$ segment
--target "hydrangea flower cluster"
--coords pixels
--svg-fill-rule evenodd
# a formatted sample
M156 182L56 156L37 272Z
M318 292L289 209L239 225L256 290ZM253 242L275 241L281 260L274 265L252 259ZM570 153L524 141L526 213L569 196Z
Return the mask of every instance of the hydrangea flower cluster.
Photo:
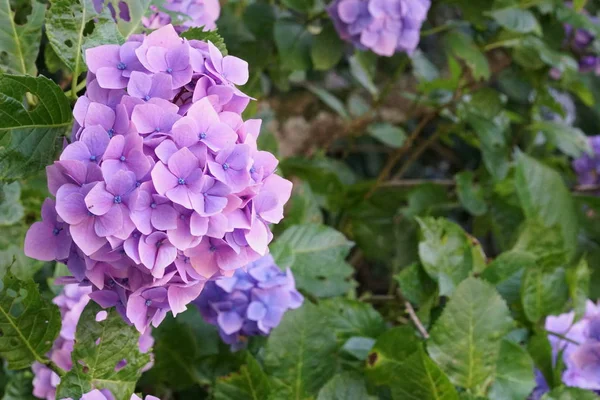
M101 390L96 389L84 394L79 400L115 400L115 399L111 392L105 389ZM143 400L161 400L154 396L148 395ZM133 393L129 400L142 400L140 397ZM65 399L68 400L74 400L72 399Z
M579 28L575 28L569 24L565 24L566 45L573 54L577 56L580 72L593 72L597 75L600 75L600 57L595 52L595 36L592 32ZM589 17L590 21L595 24L598 24L598 18L594 17Z
M77 324L84 309L90 299L91 287L87 286L80 286L76 284L69 284L64 286L62 292L52 300L60 309L62 322L60 333L48 355L49 359L62 369L68 372L72 367L71 353L73 350ZM33 386L33 393L35 397L48 400L55 400L56 390L60 382L60 377L48 367L40 363L35 362L32 367L34 373ZM153 337L151 335L151 330L147 330L144 334L140 336L138 344L141 352L147 353L154 344ZM143 368L148 371L152 366L152 362Z
M232 56L225 56L210 42L181 39L170 24L137 41L129 41L121 45L104 45L85 51L89 71L86 95L78 99L74 109L75 124L71 143L64 148L59 160L47 168L49 190L57 200L46 199L42 208L42 220L31 227L25 238L25 254L40 260L57 260L65 263L73 276L72 281L92 286L91 298L103 307L114 307L142 333L151 324L157 326L170 310L175 315L185 310L188 303L197 298L208 280L234 275L235 270L265 255L272 237L269 224L282 220L284 203L290 198L292 184L274 173L278 163L273 154L256 149L261 120L254 119L244 121L240 115L251 99L236 87L249 79L247 62Z
M584 185L591 185L600 184L600 135L589 137L590 145L592 150L592 154L584 154L579 158L573 161L573 167L578 177L579 184Z
M431 5L431 0L336 0L328 6L328 12L338 33L342 39L351 43L356 47L363 50L369 49L382 56L391 56L396 52L404 52L411 54L416 48L420 39L420 30Z
M152 14L142 18L142 22L145 27L149 29L156 29L169 24L175 25L178 30L184 30L190 27L203 27L205 31L216 29L216 22L220 14L220 5L218 0L167 0L162 3L163 11L155 5L150 6ZM177 17L173 18L171 13L174 13Z
M302 295L296 290L293 275L289 269L284 273L275 263L271 255L267 255L247 265L246 270L237 270L233 277L208 282L204 290L194 302L205 320L209 323L218 326L220 335L224 342L231 345L232 350L236 350L244 347L246 336L268 335L272 329L279 324L285 312L290 309L295 309L301 306L304 300Z
M600 307L589 300L586 305L586 311L584 316L581 320L574 323L574 311L556 316L548 316L545 323L545 330L566 337L566 340L555 335L548 335L552 347L554 361L561 353L565 367L562 378L564 385L591 390L600 390ZM538 400L548 388L541 373L537 372L535 377L539 384L531 397Z

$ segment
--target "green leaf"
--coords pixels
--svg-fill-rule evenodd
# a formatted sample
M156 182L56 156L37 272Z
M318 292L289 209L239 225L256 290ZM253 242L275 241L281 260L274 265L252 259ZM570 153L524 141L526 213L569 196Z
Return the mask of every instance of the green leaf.
M75 339L75 345L71 356L73 363L72 369L61 378L61 382L57 389L57 398L79 398L84 394L92 389L107 389L119 400L128 399L134 392L137 380L141 377L141 369L150 362L150 355L141 353L138 346L139 334L135 328L125 323L122 317L114 308L107 310L106 319L97 322L96 317L102 308L91 301L84 310L78 323ZM126 360L126 365L117 371L115 368L121 360Z
M563 386L553 390L549 393L545 394L540 400L598 400L600 397L591 391L578 388L574 387L567 387Z
M465 118L479 139L484 164L489 173L498 180L502 180L507 176L509 168L509 148L504 133L509 128L509 121L503 113L493 118L478 114L472 113Z
M517 153L516 189L525 214L528 219L536 219L540 221L547 227L557 226L561 230L565 246L568 252L572 253L576 246L578 227L578 219L573 199L558 172L523 153Z
M0 70L13 74L37 76L37 70L35 62L39 52L45 13L47 9L45 5L35 0L31 0L32 13L28 15L26 24L20 25L15 22L10 0L0 0Z
M202 27L191 27L181 34L180 36L189 40L209 41L215 45L224 56L228 54L227 48L223 37L219 34L217 29L209 31L204 31Z
M421 343L420 339L416 335L413 329L407 325L392 328L385 332L378 338L372 351L368 357L367 368L366 373L370 381L378 385L390 385L394 383L399 375L398 370L402 361L417 351Z
M485 282L474 278L469 278L460 284L451 298L431 331L427 347L431 357L448 376L455 385L470 389L480 389L494 377L502 337L508 333L514 324L507 306L503 300L492 286Z
M133 34L138 32L143 28L142 23L142 18L147 11L148 11L151 0L126 0L126 4L128 8L128 18L126 19L121 17L120 13L116 13L117 25L119 31L123 38L127 38ZM108 0L104 2L106 4L111 2L115 10L119 10L119 4L124 0Z
M417 48L410 58L412 65L412 71L416 78L420 80L420 81L429 82L439 78L440 77L440 73L438 69L427 57L424 52Z
M379 91L377 87L373 81L373 74L369 66L370 60L367 52L361 52L357 51L354 55L349 58L350 67L350 71L352 75L372 96L377 97L379 93Z
M15 182L8 184L0 184L0 226L12 225L22 219L24 215L24 209L21 203L21 187L19 182Z
M514 7L512 8L505 8L491 12L492 18L501 26L508 30L519 33L534 33L538 35L542 34L541 28L534 14L528 10Z
M536 332L529 340L527 347L527 350L535 364L536 368L540 370L549 386L552 387L554 386L553 350L546 333Z
M342 57L344 48L344 44L339 37L332 23L326 23L319 34L315 36L313 44L311 48L311 58L315 69L324 71L335 67Z
M56 53L76 77L87 70L84 60L84 50L102 44L121 44L124 40L119 32L115 23L106 7L101 14L95 10L92 0L52 0L46 19L46 31L49 41ZM85 28L89 23L93 23L93 32Z
M586 309L586 304L588 300L589 294L590 278L591 272L585 259L581 259L577 266L568 270L567 271L567 280L569 288L569 292L573 305L573 309L575 312L575 321L579 320L585 313Z
M266 345L264 355L265 369L268 375L279 379L283 385L281 398L297 399L313 397L318 391L334 374L336 367L336 354L337 348L335 336L331 330L326 316L320 309L308 302L300 308L286 313L280 325L272 331Z
M2 396L2 400L35 400L36 398L33 394L32 377L33 379L32 372L28 370L22 371L8 371L8 381L4 390L4 395Z
M214 391L214 398L217 400L235 400L242 399L263 400L268 398L271 390L271 385L269 377L265 374L260 365L253 356L247 353L246 360L246 364L241 367L240 371L218 379Z
M340 341L343 342L352 337L363 337L376 338L386 331L386 325L381 315L369 304L353 300L341 298L334 298L322 302L320 306L320 310L327 315L328 322Z
M460 226L444 218L435 219L431 218L416 218L421 228L421 239L419 243L419 254L423 267L430 277L438 283L441 296L450 295L458 284L468 277L472 271L478 269L483 257L479 244L474 245Z
M300 12L305 13L309 12L314 6L316 1L312 0L282 0L283 5L287 6L287 7Z
M50 164L61 144L59 137L67 131L71 125L72 117L70 102L59 87L52 81L42 76L35 77L0 74L0 180L16 179L26 177ZM28 96L38 104L31 106L24 104L24 99Z
M566 155L575 158L579 158L584 153L591 153L591 148L590 143L586 135L579 128L568 126L567 124L559 122L543 121L538 121L530 126L529 129L534 132L541 131L547 138L553 144Z
M15 370L29 367L35 361L45 363L45 355L51 348L60 330L61 318L58 308L49 301L41 297L37 284L32 280L20 281L8 271L2 282L0 294L0 355L6 360L9 368Z
M372 124L367 127L367 131L370 135L378 140L383 143L393 148L400 148L404 143L406 139L406 134L404 130L400 127L394 126L388 123L383 122L381 123L376 123Z
M526 398L532 391L535 386L534 366L533 361L527 352L517 344L503 339L501 346L496 368L496 379L492 385L488 394L489 400L521 400Z
M301 71L309 69L311 65L311 57L310 50L312 42L312 35L307 31L305 26L295 21L287 19L280 19L275 22L274 31L274 38L279 54L281 68L292 71L301 70Z
M483 279L495 285L497 290L507 302L509 305L520 301L521 283L523 271L536 266L536 257L532 254L527 252L516 250L512 250L501 254L488 265L481 275Z
M419 263L413 263L394 276L394 278L398 283L402 295L412 303L418 305L420 305L424 303L436 293L436 283L428 276Z
M304 86L314 94L322 101L333 110L340 116L345 119L351 119L347 111L343 102L334 95L325 89L313 84L308 83Z
M318 394L317 400L364 400L368 398L367 390L362 376L353 372L344 372L335 376L325 384Z
M310 186L303 181L298 181L294 183L292 195L286 206L285 219L277 226L286 228L295 225L307 223L316 223L318 224L323 222L323 217L316 196ZM264 149L264 146L260 146L259 142L259 148ZM263 136L262 133L259 138Z
M445 35L446 45L451 54L465 62L471 70L474 78L478 80L483 79L488 79L491 73L488 62L485 56L478 48L470 37L463 33L455 30L450 32Z
M574 10L578 12L584 9L586 5L587 1L588 0L574 0L573 2L573 6Z
M537 322L548 315L560 313L568 299L568 290L564 268L556 268L540 265L526 269L522 281L521 297L525 314L531 322Z
M464 208L473 215L478 216L484 215L487 211L487 205L484 198L483 191L480 187L476 187L473 182L473 173L470 171L463 171L455 176L457 187L457 194L460 201Z
M350 279L354 269L344 261L353 244L345 238L343 234L328 226L316 224L305 224L290 227L279 237L272 247L275 254L285 254L288 259L286 264L293 271L297 287L308 292L317 297L330 297L340 295L351 289L353 285ZM281 246L289 248L287 252L281 253ZM277 257L275 262L280 263Z

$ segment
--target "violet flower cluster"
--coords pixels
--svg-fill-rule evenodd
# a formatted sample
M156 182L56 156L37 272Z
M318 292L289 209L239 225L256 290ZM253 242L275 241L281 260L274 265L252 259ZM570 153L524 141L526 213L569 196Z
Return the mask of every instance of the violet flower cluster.
M591 154L584 154L579 158L573 161L573 167L577 175L579 184L584 185L591 185L600 184L600 135L589 137L590 145L592 150Z
M163 11L155 5L150 5L151 14L142 18L142 22L145 27L149 29L156 29L172 23L177 29L182 31L191 27L203 27L205 31L216 29L216 22L220 14L220 5L218 0L165 0L162 5Z
M92 286L91 298L103 307L114 307L142 333L151 324L157 326L171 310L175 316L200 294L207 280L233 275L236 270L266 254L272 237L269 224L282 220L284 203L290 198L292 184L274 173L278 163L273 154L256 149L261 120L243 120L241 114L251 99L235 87L248 80L247 62L232 56L225 56L210 42L181 39L170 24L137 41L129 41L121 45L104 45L85 51L89 71L86 95L78 99L74 109L75 124L71 143L64 148L59 160L47 168L49 190L57 200L47 199L42 206L42 221L32 225L25 238L25 253L34 259L64 261L73 276L72 281Z
M293 276L290 270L284 272L275 264L271 255L267 255L247 265L246 270L238 269L233 277L208 282L204 290L194 302L198 308L205 321L217 326L221 337L225 343L230 344L232 349L236 350L245 347L247 336L268 335L272 329L279 324L285 312L290 309L295 309L301 306L304 300L302 295L296 290Z
M74 345L76 328L81 315L85 307L88 303L90 299L91 287L87 286L80 286L76 284L69 284L64 286L62 292L52 300L60 308L62 323L59 335L55 341L51 350L47 357L63 370L68 371L72 368L72 362L71 355ZM55 400L56 390L60 382L60 377L48 367L40 363L36 362L31 366L34 373L33 386L33 395L39 398L49 400ZM140 351L147 353L154 343L150 328L139 339L138 344ZM142 369L147 370L153 366L151 362Z
M79 400L115 400L115 398L109 390L105 389L101 390L96 389L84 394ZM154 396L148 395L143 400L161 400ZM129 400L142 400L140 397L133 393ZM68 400L74 400L72 399L65 399Z
M362 50L368 49L382 56L391 56L397 52L404 52L411 54L416 48L420 40L420 29L427 16L431 4L431 0L334 0L327 8L329 14L340 37Z
M569 24L565 24L566 45L569 49L577 58L580 72L593 72L597 75L600 75L600 58L595 50L595 36L592 32L579 28L575 28ZM596 25L598 22L598 18L594 17L589 17L590 21Z
M557 316L550 316L546 318L545 329L550 332L560 335L568 339L568 341L556 335L549 335L548 338L552 347L554 363L560 355L565 367L562 377L563 383L567 386L596 391L600 390L600 307L589 300L586 305L586 311L582 319L576 322L574 320L575 316L573 311ZM532 395L532 399L539 399L549 388L541 373L536 372L537 387Z

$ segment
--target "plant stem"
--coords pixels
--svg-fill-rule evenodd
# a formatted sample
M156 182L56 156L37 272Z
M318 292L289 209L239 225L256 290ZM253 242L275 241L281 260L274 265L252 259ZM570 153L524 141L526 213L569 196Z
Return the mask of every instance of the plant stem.
M429 339L429 335L427 331L416 314L414 309L410 303L409 301L405 301L404 305L405 303L406 310L410 317L412 321L415 325L421 334L425 339Z
M53 361L49 360L44 360L43 364L45 365L58 375L61 377L63 377L66 373L65 371L56 365Z

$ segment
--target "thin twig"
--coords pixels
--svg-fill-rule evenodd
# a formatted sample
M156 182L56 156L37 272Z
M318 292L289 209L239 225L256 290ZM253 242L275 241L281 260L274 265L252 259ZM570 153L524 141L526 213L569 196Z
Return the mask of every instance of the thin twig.
M586 185L579 185L574 188L575 193L576 192L581 192L583 193L600 191L600 184L590 184Z
M448 179L408 179L406 180L391 180L382 184L381 183L381 187L405 187L409 188L422 185L423 184L431 184L441 186L451 187L455 186L455 181Z
M442 129L438 129L437 131L421 144L412 152L411 152L410 156L402 166L398 172L394 175L394 179L400 179L407 172L410 167L420 156L431 144L437 140L442 133Z
M415 325L421 334L425 339L429 339L429 335L427 331L416 314L414 309L410 303L409 301L405 301L404 305L405 303L406 310L410 317L412 321Z

